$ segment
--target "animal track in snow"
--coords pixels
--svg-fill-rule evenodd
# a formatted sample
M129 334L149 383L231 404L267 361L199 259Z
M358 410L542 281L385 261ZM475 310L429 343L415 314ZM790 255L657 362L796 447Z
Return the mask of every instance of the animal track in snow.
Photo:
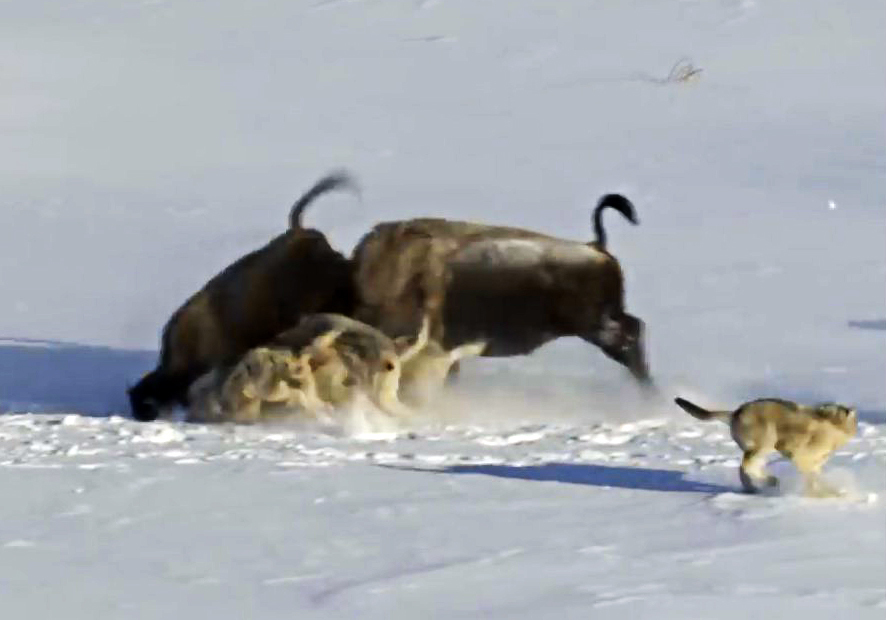
M729 472L721 478L728 487L740 490L734 472L741 456L733 441L721 432L711 432L696 423L676 424L658 418L627 423L533 424L487 427L481 424L420 427L378 432L368 425L349 435L344 429L321 429L290 424L245 427L200 425L166 421L144 424L120 417L98 418L75 415L9 414L0 418L0 467L128 471L142 461L162 461L176 466L209 467L225 462L271 464L273 472L282 473L302 468L322 468L361 463L383 465L412 464L433 469L465 465L543 466L549 464L627 468L654 469ZM834 457L834 465L849 470L878 466L886 453L884 426L861 423L858 436ZM742 495L737 499L723 498L718 509L739 514L760 514L750 509ZM151 482L137 478L131 484L132 492Z

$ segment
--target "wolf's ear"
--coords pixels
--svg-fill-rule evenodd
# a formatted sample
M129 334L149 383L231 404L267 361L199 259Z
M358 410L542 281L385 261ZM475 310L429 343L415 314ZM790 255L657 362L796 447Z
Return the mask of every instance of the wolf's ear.
M842 420L849 419L855 415L855 411L853 408L841 405L835 406L837 416Z
M319 335L308 345L313 348L324 349L331 347L342 333L345 330L337 329L333 329Z
M819 414L824 417L833 418L838 418L843 416L843 408L836 404L832 403L823 403L817 407Z
M836 404L828 404L823 407L822 410L825 415L834 419L842 421L849 420L856 416L856 411L854 408Z
M317 370L332 360L333 356L328 349L313 349L302 355L302 359L306 362L307 366L310 370L312 372Z
M314 368L314 360L313 356L311 352L304 352L298 357L297 361L301 371L307 370L311 372Z
M412 343L412 337L408 336L400 336L393 339L393 340L397 353L400 354L408 348Z

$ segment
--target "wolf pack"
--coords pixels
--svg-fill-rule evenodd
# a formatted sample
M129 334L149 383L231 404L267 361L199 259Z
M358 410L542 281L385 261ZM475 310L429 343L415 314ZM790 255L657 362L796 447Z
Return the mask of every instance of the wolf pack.
M618 193L601 196L591 215L593 241L568 240L526 229L439 218L419 218L378 223L359 240L349 258L332 247L323 232L303 226L304 212L317 198L331 191L361 192L355 178L346 171L335 171L318 180L290 209L287 230L217 273L173 313L163 328L158 365L127 391L135 420L151 421L181 406L189 422L249 424L293 416L330 423L343 411L370 406L398 423L408 422L456 379L463 358L524 355L557 338L574 335L595 346L627 370L645 394L656 393L644 350L644 321L626 311L622 266L609 250L602 215L611 208L633 224L639 223L633 202ZM679 397L675 403L697 419L725 421L743 454L739 472L742 488L751 493L778 486L777 480L763 471L768 454L779 451L804 475L807 493L821 497L840 494L821 479L820 470L827 458L856 434L856 410L836 403L804 405L775 398L754 400L729 411L710 411Z

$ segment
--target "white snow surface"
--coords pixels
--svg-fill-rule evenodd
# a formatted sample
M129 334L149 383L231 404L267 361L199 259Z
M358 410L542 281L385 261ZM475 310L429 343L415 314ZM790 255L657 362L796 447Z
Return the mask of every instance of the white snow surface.
M599 0L443 0L83 1L0 2L0 449L0 607L4 618L445 618L882 618L886 604L886 122L886 5L880 0ZM526 227L572 239L591 238L590 211L602 193L622 192L635 202L641 224L634 228L611 210L604 216L610 247L626 271L627 309L646 321L651 369L662 395L643 400L624 370L581 341L565 338L523 358L470 360L452 393L408 428L389 429L370 416L329 429L289 422L260 427L200 426L171 420L139 425L128 417L124 388L154 365L160 328L177 305L222 267L282 231L291 202L323 173L339 165L352 169L363 183L362 201L346 194L321 197L304 218L344 253L378 220L436 215ZM698 423L670 403L677 393L705 405L728 407L761 395L856 405L862 421L858 435L827 462L826 475L850 493L844 499L803 498L796 473L782 460L770 466L783 482L778 492L756 496L741 494L736 470L740 454L723 425ZM663 79L684 56L702 71L686 82Z

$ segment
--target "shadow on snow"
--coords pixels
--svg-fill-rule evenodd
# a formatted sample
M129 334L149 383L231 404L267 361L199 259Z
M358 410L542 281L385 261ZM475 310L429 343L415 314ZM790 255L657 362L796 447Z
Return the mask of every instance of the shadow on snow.
M382 467L407 471L441 474L473 474L532 481L551 482L629 489L667 492L719 493L736 491L736 489L716 484L687 480L683 472L670 470L585 464L547 463L539 465L524 466L502 465L455 465L437 469L390 465L382 465Z
M128 415L130 411L125 389L155 364L157 354L153 351L117 349L66 342L6 337L0 339L0 411L7 412L12 411L46 413L68 412L103 417L111 414Z
M852 320L848 321L848 326L854 328L867 330L886 331L886 319L882 319L878 320Z

